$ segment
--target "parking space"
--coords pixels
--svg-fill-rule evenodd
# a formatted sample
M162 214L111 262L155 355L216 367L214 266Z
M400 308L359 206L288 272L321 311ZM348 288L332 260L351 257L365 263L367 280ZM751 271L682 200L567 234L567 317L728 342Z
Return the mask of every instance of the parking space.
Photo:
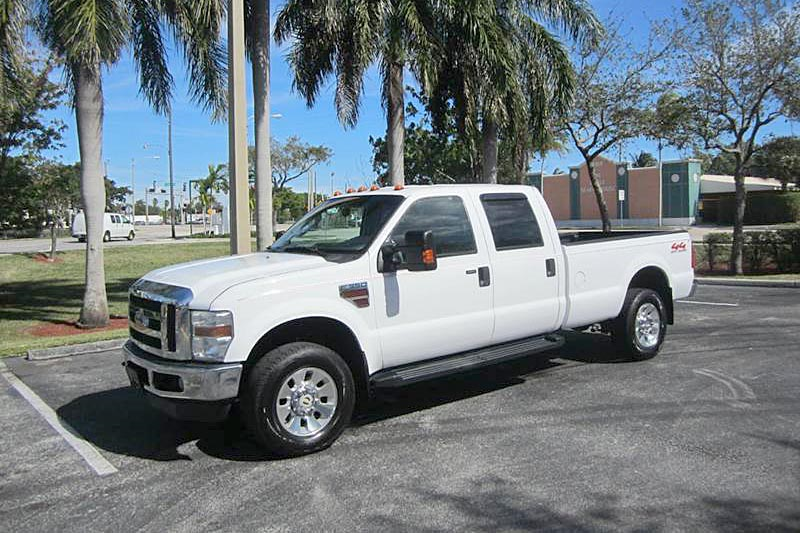
M650 362L621 363L606 339L584 334L572 334L563 349L468 375L428 382L379 397L331 449L301 459L267 461L234 421L214 427L173 422L150 409L138 392L129 387L116 352L43 362L6 359L7 367L56 412L63 425L94 447L117 471L100 477L5 379L1 379L0 529L7 531L142 529L147 531L246 530L443 530L616 529L797 530L800 526L800 290L701 287L690 303L676 303L677 324L670 329L663 353Z

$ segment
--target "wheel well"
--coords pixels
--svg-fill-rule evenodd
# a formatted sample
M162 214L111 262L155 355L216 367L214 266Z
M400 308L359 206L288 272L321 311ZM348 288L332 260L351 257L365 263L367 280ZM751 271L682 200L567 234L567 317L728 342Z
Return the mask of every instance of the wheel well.
M659 267L646 267L637 272L629 284L628 288L643 288L650 289L658 293L661 297L666 308L667 314L668 324L673 324L674 320L673 303L672 292L667 275Z
M362 349L355 335L349 327L336 320L324 317L310 317L290 321L275 327L267 333L259 340L251 351L245 364L245 374L265 354L275 348L288 343L300 341L316 343L327 347L334 351L342 357L350 369L356 386L357 400L366 400L369 393L368 384L368 372L366 360Z

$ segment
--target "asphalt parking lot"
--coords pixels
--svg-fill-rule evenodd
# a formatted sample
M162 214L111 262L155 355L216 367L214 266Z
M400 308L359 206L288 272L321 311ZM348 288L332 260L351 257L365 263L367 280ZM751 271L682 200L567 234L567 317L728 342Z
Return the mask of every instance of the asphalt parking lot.
M150 409L128 384L115 352L45 362L5 359L8 368L111 465L112 471L101 477L5 379L0 378L0 531L101 530L188 531L204 530L349 531L647 530L792 531L800 530L800 290L760 288L701 287L690 303L676 303L677 324L670 329L664 350L656 359L641 363L618 362L611 346L595 336L574 334L563 349L473 374L426 383L383 396L328 450L305 458L267 461L235 423L213 427L173 422Z

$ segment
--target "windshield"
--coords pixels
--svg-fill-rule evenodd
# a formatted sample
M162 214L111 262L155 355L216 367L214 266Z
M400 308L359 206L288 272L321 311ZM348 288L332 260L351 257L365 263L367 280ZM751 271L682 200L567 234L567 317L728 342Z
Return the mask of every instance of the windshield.
M273 252L312 253L324 255L328 253L361 254L368 247L403 200L403 196L393 195L371 195L330 200L310 212L295 224L268 249Z

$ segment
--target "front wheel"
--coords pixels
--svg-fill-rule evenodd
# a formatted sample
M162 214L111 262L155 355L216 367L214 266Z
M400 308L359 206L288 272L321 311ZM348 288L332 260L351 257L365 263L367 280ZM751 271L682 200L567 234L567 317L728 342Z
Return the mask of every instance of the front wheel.
M111 240L111 233L107 231L106 231L103 236L103 242L110 242Z
M665 305L660 295L651 289L633 288L628 290L621 313L614 322L612 334L615 342L620 350L633 360L645 360L654 357L660 350L666 334L667 317Z
M250 371L244 388L240 407L245 424L260 444L272 455L280 457L296 456L315 452L330 446L341 434L350 422L355 402L355 391L352 374L342 358L328 347L306 342L294 342L279 347L265 354Z

